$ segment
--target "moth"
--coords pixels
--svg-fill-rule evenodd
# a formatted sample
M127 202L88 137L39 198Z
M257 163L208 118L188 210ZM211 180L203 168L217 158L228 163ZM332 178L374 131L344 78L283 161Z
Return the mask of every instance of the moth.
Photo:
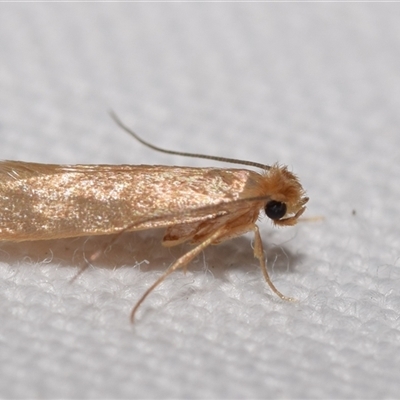
M259 261L264 278L272 291L282 299L289 300L273 284L268 274L261 237L257 223L260 212L265 212L275 226L294 226L305 210L308 199L297 177L285 166L275 164L270 166L242 160L165 150L146 142L121 122L115 114L111 114L117 124L141 143L155 150L171 154L215 160L259 168L260 172L242 168L199 168L153 165L59 165L12 161L0 161L0 241L15 241L44 240L97 235L115 235L114 241L123 232L165 227L165 234L161 244L168 247L189 241L194 246L176 261L149 287L136 304L131 313L132 322L139 306L151 292L171 273L181 268L186 270L188 264L207 247L241 235L250 231L254 233L254 255ZM91 261L100 255L100 250L91 256Z

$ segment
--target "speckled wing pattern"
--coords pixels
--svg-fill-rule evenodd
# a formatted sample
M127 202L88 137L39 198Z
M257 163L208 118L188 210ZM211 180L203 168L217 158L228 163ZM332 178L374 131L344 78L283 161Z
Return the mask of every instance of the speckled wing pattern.
M118 233L125 229L138 230L159 227L169 227L181 224L183 217L186 225L208 220L221 216L226 216L230 213L235 214L235 209L229 207L233 200L239 199L250 181L260 175L252 171L240 169L196 168L137 165L54 165L9 161L2 161L0 165L0 240L36 240L89 235Z

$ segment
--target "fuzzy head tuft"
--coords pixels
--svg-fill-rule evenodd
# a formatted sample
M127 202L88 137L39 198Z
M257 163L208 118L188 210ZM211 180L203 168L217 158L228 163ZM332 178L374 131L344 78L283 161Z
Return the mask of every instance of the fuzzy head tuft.
M256 196L265 196L267 200L264 206L265 213L272 220L275 225L282 226L295 225L299 217L305 210L305 205L309 198L305 196L305 192L298 179L293 173L289 171L287 167L275 164L263 174L258 176L257 181L253 187L254 190L252 194Z

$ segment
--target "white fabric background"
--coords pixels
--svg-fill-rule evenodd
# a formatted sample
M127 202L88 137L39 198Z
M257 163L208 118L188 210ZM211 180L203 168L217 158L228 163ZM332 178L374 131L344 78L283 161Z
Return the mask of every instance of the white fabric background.
M209 249L191 265L187 274L176 272L155 291L141 307L134 327L128 321L130 310L144 290L189 246L167 249L161 247L162 231L127 234L71 285L83 258L109 241L109 237L0 245L0 397L10 398L395 398L400 392L400 237L399 233L400 63L400 4L287 3L1 3L0 8L0 158L5 159L61 163L154 163L204 166L221 164L166 156L144 148L114 125L107 112L112 107L124 121L152 142L168 148L248 159L265 163L285 162L298 174L311 199L306 216L324 216L321 222L304 222L292 228L274 229L265 218L260 223L273 281L281 291L300 300L294 304L285 303L271 294L252 255L251 234Z

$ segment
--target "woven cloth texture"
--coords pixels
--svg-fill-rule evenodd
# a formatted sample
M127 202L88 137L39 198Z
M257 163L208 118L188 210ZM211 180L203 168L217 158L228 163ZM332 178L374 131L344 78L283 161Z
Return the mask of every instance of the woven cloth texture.
M168 277L144 302L132 327L128 314L141 295L172 262L191 248L189 244L165 249L161 244L163 232L157 230L125 234L109 247L110 236L0 244L0 398L396 398L400 391L400 237L398 225L400 210L400 4L367 3L4 3L0 4L0 158L58 164L90 163L225 166L217 163L165 155L146 149L118 128L108 114L111 109L148 141L165 148L288 165L299 177L310 198L304 221L292 228L274 228L265 216L259 223L272 280L282 292L297 299L295 303L284 302L271 293L253 255L251 234L208 248L191 263L186 274L181 270ZM107 250L72 283L87 257L103 248Z

